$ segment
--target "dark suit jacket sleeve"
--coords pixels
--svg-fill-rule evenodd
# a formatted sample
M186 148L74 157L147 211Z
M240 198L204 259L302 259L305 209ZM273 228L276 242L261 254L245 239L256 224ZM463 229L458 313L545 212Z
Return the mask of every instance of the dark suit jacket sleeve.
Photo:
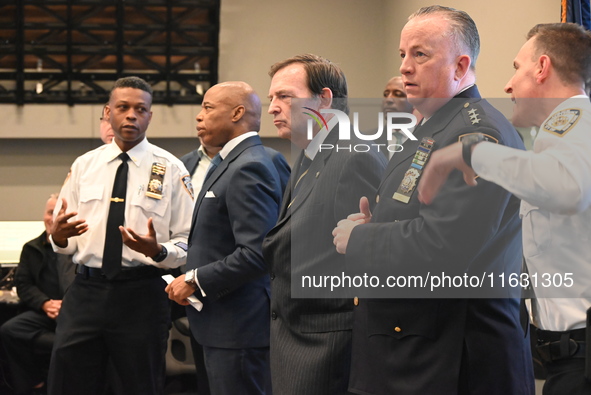
M283 155L279 152L272 149L266 146L265 149L270 156L280 177L281 187L282 192L284 192L287 186L291 171L290 167L287 161Z
M200 159L198 154L198 150L196 149L186 154L180 158L181 161L184 165L188 171L190 175L193 175L196 169L198 163Z
M233 253L218 261L210 263L198 269L198 277L199 283L209 299L216 299L263 275L268 275L268 269L262 256L262 241L267 232L276 224L281 196L278 186L277 173L273 174L270 168L261 163L255 162L250 162L245 164L232 174L229 181L230 189L226 195L226 206L230 220L236 248Z
M429 206L420 204L415 195L408 204L397 201L391 196L380 196L380 211L392 218L382 216L379 223L371 223L358 226L353 230L347 249L347 267L362 266L367 269L376 269L388 275L426 273L430 270L435 270L439 275L443 271L461 273L467 270L488 240L495 235L510 218L504 218L503 214L511 196L508 192L492 183L479 179L476 187L466 186L461 172L454 171L433 203ZM503 143L501 135L495 130L489 129L484 132L498 139L499 143ZM407 205L419 204L417 216ZM457 136L445 145L458 141ZM407 214L412 218L404 218Z
M32 241L25 244L21 253L20 259L15 276L15 285L21 302L30 308L41 312L43 303L50 299L35 283L35 279L34 266L41 267L43 260L43 254L31 245Z

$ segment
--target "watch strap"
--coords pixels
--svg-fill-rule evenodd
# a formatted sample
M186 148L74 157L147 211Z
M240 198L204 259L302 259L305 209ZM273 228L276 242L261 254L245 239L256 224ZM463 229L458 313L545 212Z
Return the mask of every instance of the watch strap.
M168 252L165 246L163 245L161 245L162 249L157 255L152 258L154 261L158 263L163 261L167 257L168 253Z
M483 133L475 133L465 137L461 140L462 144L462 156L465 163L470 167L472 167L471 159L472 155L472 147L476 144L485 140Z

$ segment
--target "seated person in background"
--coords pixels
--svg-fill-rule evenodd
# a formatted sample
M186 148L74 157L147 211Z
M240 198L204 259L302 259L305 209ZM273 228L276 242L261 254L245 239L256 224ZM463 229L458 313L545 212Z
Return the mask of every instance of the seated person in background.
M46 203L44 217L45 231L38 237L26 243L22 250L15 277L15 283L21 303L27 310L6 322L0 329L0 336L5 349L14 388L16 394L30 393L45 386L45 371L48 367L48 359L40 358L35 352L35 342L42 334L55 332L56 324L56 318L60 311L63 294L73 279L74 274L72 261L70 256L54 253L48 238L53 221L52 217L58 194L52 194ZM46 354L50 355L50 348Z

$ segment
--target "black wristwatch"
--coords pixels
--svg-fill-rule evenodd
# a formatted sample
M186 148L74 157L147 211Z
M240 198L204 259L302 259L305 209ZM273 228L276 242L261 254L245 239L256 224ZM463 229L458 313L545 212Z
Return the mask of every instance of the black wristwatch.
M474 133L462 138L462 156L465 163L470 167L472 167L471 161L472 151L472 147L476 144L485 140L483 133Z
M165 246L164 245L160 245L162 246L162 249L156 256L152 257L153 260L158 263L163 261L167 257L168 253L168 252Z

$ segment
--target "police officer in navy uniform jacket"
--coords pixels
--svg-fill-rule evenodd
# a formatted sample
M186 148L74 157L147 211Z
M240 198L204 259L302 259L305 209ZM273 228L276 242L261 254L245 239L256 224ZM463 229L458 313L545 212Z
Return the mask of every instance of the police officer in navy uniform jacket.
M347 256L347 268L396 276L418 274L476 276L520 273L521 264L521 236L518 199L494 184L479 179L476 187L467 187L460 172L453 173L437 198L429 207L420 203L416 191L417 176L409 176L424 160L423 138L429 138L435 150L481 132L489 141L524 149L519 135L503 115L481 98L475 84L473 63L478 53L478 34L473 21L466 13L445 7L424 7L411 16L401 35L401 71L409 99L426 118L414 132L416 140L406 140L403 151L394 155L387 168L375 199L377 203L371 217L368 212L341 222L334 232L337 250ZM479 295L478 289L448 287L436 298L420 288L391 289L392 299L360 299L354 314L352 365L349 391L360 394L399 395L433 394L442 395L473 394L501 395L510 394L533 394L533 375L529 344L520 324L519 299L497 287L489 287ZM468 43L452 38L461 34L472 39Z

